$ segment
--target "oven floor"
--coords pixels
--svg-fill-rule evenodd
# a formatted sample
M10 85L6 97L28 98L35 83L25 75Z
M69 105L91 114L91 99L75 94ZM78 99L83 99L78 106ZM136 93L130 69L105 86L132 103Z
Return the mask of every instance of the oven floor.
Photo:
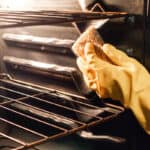
M113 144L108 142L92 141L80 138L81 137L74 136L70 136L68 137L67 137L51 142L46 143L36 147L37 148L40 150L95 150L99 149L106 150L118 150L120 149L125 150L129 149L127 147L127 145L123 144Z

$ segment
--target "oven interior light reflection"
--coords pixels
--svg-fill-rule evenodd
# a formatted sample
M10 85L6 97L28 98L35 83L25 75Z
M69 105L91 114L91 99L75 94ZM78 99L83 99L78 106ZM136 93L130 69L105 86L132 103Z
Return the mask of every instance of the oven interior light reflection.
M2 8L13 9L18 10L19 9L20 10L25 8L26 9L29 7L32 1L30 0L0 0L0 7Z

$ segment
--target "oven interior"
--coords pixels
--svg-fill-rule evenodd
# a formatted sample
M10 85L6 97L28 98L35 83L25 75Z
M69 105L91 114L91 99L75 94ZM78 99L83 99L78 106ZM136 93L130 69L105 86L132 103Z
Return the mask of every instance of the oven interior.
M9 27L0 29L0 61L0 110L1 114L0 121L0 149L5 150L16 149L35 149L39 150L60 149L83 149L92 150L100 147L103 149L131 149L149 148L147 141L150 139L146 137L129 110L125 110L120 104L109 99L103 100L97 98L94 102L82 94L75 84L72 78L55 76L46 72L40 71L36 68L34 72L32 67L25 67L21 63L17 64L12 58L19 58L18 62L33 60L36 62L41 62L47 64L56 64L62 67L68 67L73 68L78 71L76 64L76 58L69 47L65 47L47 46L40 44L21 43L9 40L4 35L14 34L47 38L64 39L74 42L80 35L79 30L82 31L84 23L79 23L74 26L69 22L64 24L42 25L35 26ZM111 19L98 30L106 42L114 44L130 55L136 58L144 64L148 69L150 66L149 58L150 54L148 37L149 37L149 22L148 18L149 14L145 9L149 11L147 2L145 5L144 1L135 0L134 2L130 0L122 3L118 0L106 0L101 2L97 1L101 5L105 11L121 11L128 12L132 16L113 19ZM34 0L30 0L30 4L34 9L51 10L81 10L80 4L77 0L66 1L68 0L59 1L60 5L58 5L58 1L39 1L39 4L35 4ZM92 2L88 9L92 8L93 4ZM140 145L140 142L145 144Z

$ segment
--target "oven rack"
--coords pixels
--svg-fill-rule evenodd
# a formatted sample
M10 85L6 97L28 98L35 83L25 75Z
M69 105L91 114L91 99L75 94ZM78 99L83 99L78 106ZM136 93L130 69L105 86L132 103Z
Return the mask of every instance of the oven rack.
M0 77L0 127L0 138L7 140L14 143L15 147L9 149L19 150L22 149L30 148L40 144L46 141L51 140L65 136L74 133L78 133L82 130L91 127L109 120L121 114L124 110L122 107L110 104L106 104L99 106L89 104L87 99L79 96L60 92L52 89L48 89L32 84L13 79L5 74L1 74ZM21 135L27 135L24 137Z

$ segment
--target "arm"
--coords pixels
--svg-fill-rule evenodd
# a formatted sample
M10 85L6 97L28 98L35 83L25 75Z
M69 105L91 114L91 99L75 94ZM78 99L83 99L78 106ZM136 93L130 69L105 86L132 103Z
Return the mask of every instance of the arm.
M150 80L150 76L149 72L145 69L143 65L138 62L113 46L109 44L102 44L100 42L96 43L101 39L97 40L85 40L87 36L89 38L90 35L86 36L92 31L86 31L73 47L73 49L78 56L77 63L79 67L83 74L85 81L89 88L95 90L98 95L103 98L111 98L115 100L119 100L125 107L131 109L133 113L141 125L148 134L150 134ZM82 42L82 47L79 48L81 40ZM93 33L97 34L95 30ZM85 38L83 43L83 37ZM94 30L93 28L89 30Z

